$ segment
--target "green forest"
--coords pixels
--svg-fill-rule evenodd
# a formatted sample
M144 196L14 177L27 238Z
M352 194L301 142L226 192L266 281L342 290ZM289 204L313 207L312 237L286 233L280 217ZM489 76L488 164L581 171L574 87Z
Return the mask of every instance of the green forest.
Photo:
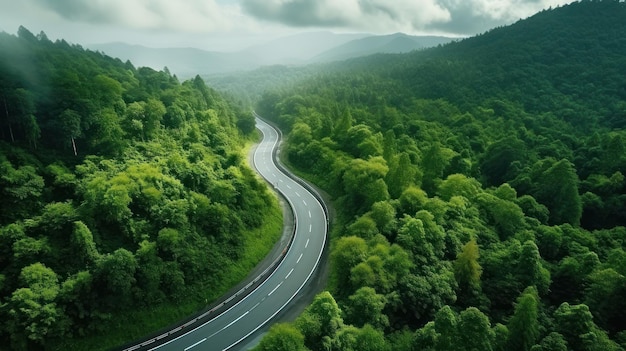
M329 65L329 71L264 93L255 110L280 125L288 139L284 154L290 165L332 195L337 217L330 244L330 275L328 286L294 322L274 325L255 350L387 350L438 351L466 350L557 351L626 350L626 101L626 3L617 1L583 1L541 12L525 20L440 47L401 55L382 54Z
M145 335L200 310L240 281L270 250L282 232L282 215L275 198L247 165L245 149L256 137L252 113L230 103L198 77L182 83L165 68L161 71L132 65L60 40L51 42L42 31L38 36L21 26L16 36L0 32L0 320L0 349L25 350L86 350L109 349Z

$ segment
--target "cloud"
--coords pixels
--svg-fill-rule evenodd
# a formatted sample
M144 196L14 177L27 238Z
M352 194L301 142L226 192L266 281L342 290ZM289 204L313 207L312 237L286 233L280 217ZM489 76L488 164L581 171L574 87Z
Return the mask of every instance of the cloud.
M571 2L571 0L392 0L241 0L243 9L248 14L262 20L281 23L293 27L331 27L355 29L373 32L381 32L403 31L411 33L432 31L462 34L473 34L501 25L508 24L518 19L527 17L547 7Z
M366 31L408 31L420 30L434 23L450 21L450 13L434 0L286 0L242 0L242 7L246 12L255 17L263 20L282 23L294 27L333 27L355 29Z
M318 29L325 28L336 31L364 32L385 34L399 31L411 34L448 34L471 35L527 17L542 9L570 2L572 0L32 0L0 1L0 29L12 31L22 24L35 31L43 30L50 35L81 42L132 40L160 46L167 42L176 45L191 45L202 46L209 34L226 38L231 34L239 36L254 36L256 40L289 33L302 28Z
M242 14L239 4L231 1L217 0L180 0L176 1L168 0L34 0L41 5L51 10L67 21L118 26L139 29L159 29L198 32L227 31L236 28L240 28L251 24L249 18Z
M445 23L438 23L431 27L430 29L454 33L464 33L473 34L485 31L498 26L509 24L517 20L526 18L547 7L562 5L570 2L573 0L438 0L439 4L450 12L451 20Z

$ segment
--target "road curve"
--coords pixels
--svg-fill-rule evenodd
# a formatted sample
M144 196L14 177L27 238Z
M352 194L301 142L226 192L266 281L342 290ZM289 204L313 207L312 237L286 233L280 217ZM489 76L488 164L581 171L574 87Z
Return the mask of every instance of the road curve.
M304 187L302 181L282 171L275 158L280 142L280 132L262 120L255 113L257 128L263 133L263 139L256 147L253 158L254 166L259 174L281 193L292 208L294 215L294 232L291 244L286 250L274 270L266 273L267 278L259 277L226 301L238 301L232 304L225 303L210 311L167 332L136 345L123 349L129 351L141 350L176 351L228 350L233 349L260 328L269 322L291 302L305 285L318 267L325 245L328 227L327 213L320 199Z

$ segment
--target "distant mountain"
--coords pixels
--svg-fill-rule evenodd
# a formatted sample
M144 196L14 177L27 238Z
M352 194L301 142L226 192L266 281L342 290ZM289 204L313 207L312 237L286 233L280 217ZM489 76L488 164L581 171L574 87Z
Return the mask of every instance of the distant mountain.
M119 58L124 61L129 60L136 66L146 66L159 70L165 67L181 78L189 78L199 74L205 76L251 70L264 66L280 64L288 65L335 61L378 53L402 53L446 43L452 38L429 36L411 36L400 33L382 36L373 36L365 33L345 34L338 34L330 32L311 32L298 34L277 39L236 52L225 52L209 51L193 48L151 48L139 45L132 45L124 43L111 43L87 45L89 49L100 51L110 56Z
M337 34L330 32L311 32L298 34L277 39L236 52L227 52L209 51L193 48L151 48L139 45L132 45L120 42L88 45L89 49L100 51L110 56L130 61L137 66L146 66L159 70L167 66L170 71L182 78L189 78L198 74L205 75L229 73L237 71L251 70L262 66L278 64L305 64L313 57L332 48L358 38L369 36L369 34Z
M280 38L261 45L257 45L243 51L244 53L253 55L261 59L267 64L284 64L305 63L314 57L333 48L344 44L354 40L370 36L370 34L361 33L345 34L341 34L329 32L308 32Z
M136 66L147 66L155 69L160 70L166 67L173 73L182 78L187 78L192 77L198 74L213 74L253 69L260 66L256 57L239 53L212 52L194 48L153 48L137 45L133 45L122 43L108 43L106 44L97 44L88 46L89 49L101 51L107 55L125 60L129 60Z
M378 53L406 53L415 50L432 47L450 42L454 38L435 36L412 36L402 33L395 33L395 34L379 36L372 36L356 39L328 50L311 59L315 62L323 62L343 60L351 58L370 55Z

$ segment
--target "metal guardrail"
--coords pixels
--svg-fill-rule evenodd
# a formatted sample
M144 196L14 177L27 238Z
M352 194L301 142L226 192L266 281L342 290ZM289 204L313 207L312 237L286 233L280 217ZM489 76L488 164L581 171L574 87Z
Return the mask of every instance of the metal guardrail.
M279 147L273 151L273 157L276 161L276 164L279 169L314 195L318 201L322 205L327 221L327 230L329 224L328 222L330 217L328 208L323 198L319 193L316 188L311 185L306 181L294 174L285 167L280 160L279 153L281 148ZM253 115L268 124L278 131L279 137L279 142L283 137L282 132L275 123L272 122L265 119L253 111Z

